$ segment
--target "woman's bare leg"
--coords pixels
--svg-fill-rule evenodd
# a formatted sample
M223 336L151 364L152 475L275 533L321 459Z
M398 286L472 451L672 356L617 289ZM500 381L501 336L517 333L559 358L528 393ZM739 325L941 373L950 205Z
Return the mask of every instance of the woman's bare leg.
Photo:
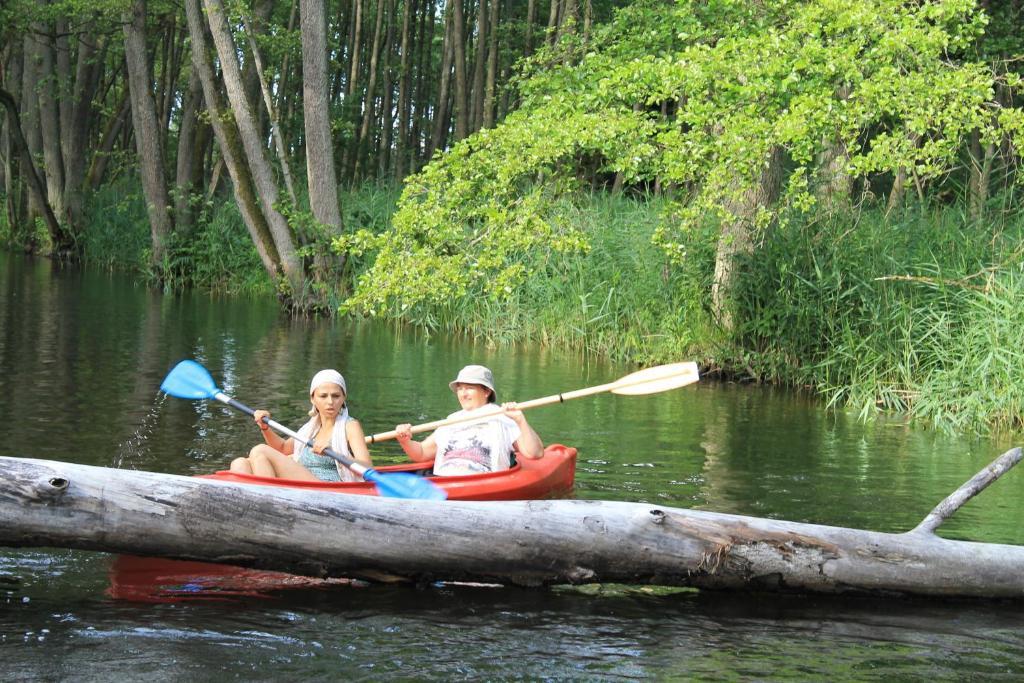
M239 457L232 460L229 469L232 472L252 475L253 473L248 457Z
M319 481L311 472L290 457L266 445L258 445L251 450L248 460L254 474L258 476L282 478L309 481Z

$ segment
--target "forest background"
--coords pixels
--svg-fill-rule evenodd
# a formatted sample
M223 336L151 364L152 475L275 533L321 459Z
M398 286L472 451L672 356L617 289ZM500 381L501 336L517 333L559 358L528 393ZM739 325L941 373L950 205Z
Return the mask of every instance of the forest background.
M1024 251L1020 194L1022 15L1022 0L292 0L5 0L0 7L0 242L29 254L134 271L153 285L275 297L294 314L359 315L470 335L488 342L555 345L642 364L691 358L725 376L811 389L832 405L869 415L890 410L954 431L1020 430L1024 425Z

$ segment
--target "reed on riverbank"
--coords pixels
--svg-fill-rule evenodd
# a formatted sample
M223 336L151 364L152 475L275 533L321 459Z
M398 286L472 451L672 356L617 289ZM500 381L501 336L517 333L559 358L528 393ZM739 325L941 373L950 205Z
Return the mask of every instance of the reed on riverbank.
M628 362L651 363L692 357L730 377L811 389L836 408L851 409L866 418L878 411L901 412L943 428L964 431L1021 429L1024 412L1024 224L1018 216L984 222L968 222L954 206L909 209L896 218L872 210L819 222L791 221L769 229L757 259L744 263L735 305L736 330L729 335L714 323L709 304L717 230L709 223L706 232L691 232L683 265L671 264L650 239L660 222L671 218L670 204L656 197L592 194L558 201L555 215L587 237L588 247L575 253L540 251L525 255L521 264L531 276L502 299L474 290L454 299L381 312L383 318L429 330L468 335L490 344L540 344L569 348ZM273 296L274 286L264 273L233 202L207 203L193 233L173 241L167 288L191 287L254 296ZM91 198L85 253L91 263L145 273L148 227L141 193L129 183L105 188ZM382 233L388 226L399 190L391 186L366 185L343 197L346 227ZM372 262L372 253L350 255L343 278L329 285L328 300L338 306ZM310 259L320 246L306 247Z

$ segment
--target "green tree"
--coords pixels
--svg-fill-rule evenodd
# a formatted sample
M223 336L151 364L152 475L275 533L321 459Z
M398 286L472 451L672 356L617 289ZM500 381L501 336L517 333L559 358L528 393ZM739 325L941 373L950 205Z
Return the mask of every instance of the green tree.
M948 176L974 130L987 142L1020 133L1021 111L993 97L999 76L985 63L968 58L987 21L971 0L940 0L908 3L901 0L782 0L770 3L729 0L663 2L644 0L624 9L585 46L572 31L528 62L519 89L523 105L495 128L469 137L408 181L389 233L379 237L365 232L338 242L338 249L373 250L377 258L349 304L367 313L397 313L423 302L480 293L500 297L527 277L520 255L525 251L585 249L585 236L565 231L551 220L552 199L578 190L581 178L604 183L618 173L629 186L669 188L676 201L655 239L672 261L686 260L688 232L712 224L720 229L715 265L714 314L727 330L731 327L730 295L735 282L737 258L752 254L777 222L833 209L838 194L857 192L860 201L900 191L897 177L910 177L922 198Z

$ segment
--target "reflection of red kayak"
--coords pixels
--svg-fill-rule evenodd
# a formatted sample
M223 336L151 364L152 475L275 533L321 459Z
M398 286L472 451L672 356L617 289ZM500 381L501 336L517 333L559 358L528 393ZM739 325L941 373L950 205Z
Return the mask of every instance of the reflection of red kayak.
M291 589L325 588L334 585L351 584L348 579L318 579L279 572L250 569L218 564L125 555L115 557L110 573L110 585L106 594L115 599L148 602L175 602L185 600L221 600L242 597L269 597L269 592Z
M111 585L107 592L112 598L152 602L228 599L239 596L265 596L267 592L296 588L320 588L349 582L344 579L317 579L276 572L241 568L225 565L123 555L116 558L110 572ZM528 500L554 497L571 491L575 476L576 449L556 444L546 448L543 458L533 460L522 458L510 470L476 475L430 478L448 493L449 500ZM334 483L294 481L237 474L221 471L200 478L232 482L367 495L376 495L375 487L369 483ZM429 472L430 462L374 468L379 472Z
M447 492L449 500L528 500L551 497L568 492L572 489L575 471L576 449L557 444L546 447L543 458L533 460L522 458L509 470L474 475L430 478L431 480ZM362 482L338 483L297 481L237 474L226 470L200 477L214 480L368 495L376 495L376 489L372 483ZM389 472L429 472L430 463L410 463L374 468L383 475Z

